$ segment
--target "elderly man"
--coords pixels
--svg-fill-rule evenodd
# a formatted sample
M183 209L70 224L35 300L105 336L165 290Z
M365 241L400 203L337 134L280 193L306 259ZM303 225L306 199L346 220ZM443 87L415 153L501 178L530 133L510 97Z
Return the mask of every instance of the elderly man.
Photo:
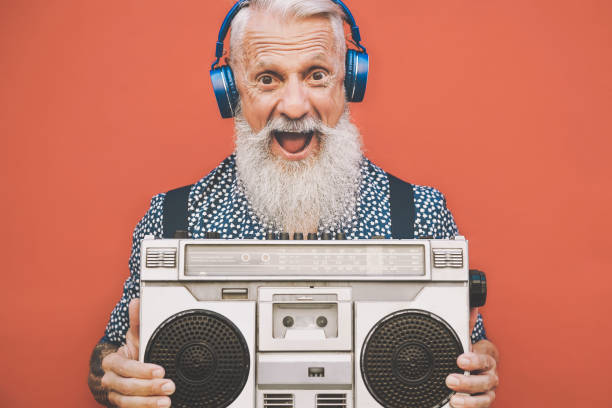
M207 231L217 231L226 239L262 238L270 231L301 232L305 233L342 232L350 239L370 238L374 236L392 237L390 211L389 176L363 156L360 134L350 120L345 90L345 57L347 50L343 27L344 11L331 0L251 0L232 20L229 64L234 74L240 101L235 110L235 153L190 188L188 199L188 232L192 238L202 238ZM163 367L138 362L138 330L140 243L146 234L162 237L162 220L166 195L160 194L152 199L150 208L135 229L130 264L131 275L125 283L123 296L112 313L104 337L94 350L91 360L90 387L97 401L110 406L131 407L167 407L175 387L171 380L165 379ZM496 369L497 349L485 337L480 315L472 311L472 334L473 350L459 357L457 365L473 374L469 376L454 374L447 377L447 386L457 392L450 401L453 407L488 407L492 402L498 381ZM415 206L414 237L450 238L458 232L441 192L429 187L411 186Z

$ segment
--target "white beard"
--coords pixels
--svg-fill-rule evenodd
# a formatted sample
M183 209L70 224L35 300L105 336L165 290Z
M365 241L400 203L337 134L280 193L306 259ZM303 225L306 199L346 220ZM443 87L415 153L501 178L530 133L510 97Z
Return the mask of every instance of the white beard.
M355 210L361 178L362 144L359 130L351 123L347 109L343 114L335 128L330 128L317 119L306 118L295 121L284 118L272 119L261 132L254 133L240 112L235 119L236 160L238 184L243 191L256 214L263 222L266 228L291 232L316 232L320 226L325 230L334 230L342 228L343 224L350 219ZM270 147L274 131L285 131L302 132L315 131L314 137L319 137L319 151L302 160L290 161L272 155Z

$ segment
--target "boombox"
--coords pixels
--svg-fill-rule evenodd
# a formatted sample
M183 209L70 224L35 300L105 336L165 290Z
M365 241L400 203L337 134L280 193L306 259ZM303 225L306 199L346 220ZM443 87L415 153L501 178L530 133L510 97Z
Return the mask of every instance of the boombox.
M486 282L483 272L469 271L467 242L463 237L447 240L288 240L154 239L147 237L142 244L141 272L140 361L160 364L176 385L171 406L189 408L424 408L447 407L453 392L445 386L445 378L452 373L464 373L456 364L457 357L470 348L469 308L485 304Z

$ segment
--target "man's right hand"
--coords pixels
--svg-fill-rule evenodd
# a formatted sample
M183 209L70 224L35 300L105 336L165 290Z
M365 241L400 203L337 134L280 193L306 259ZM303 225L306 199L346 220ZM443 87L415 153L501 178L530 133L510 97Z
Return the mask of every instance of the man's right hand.
M136 407L170 407L171 401L169 397L175 390L175 385L170 379L164 379L164 368L154 364L142 363L138 361L139 343L139 299L134 299L129 304L130 327L126 335L126 343L115 352L107 355L102 361L102 366L104 373L102 380L102 385L108 392L108 401L118 407L125 408Z

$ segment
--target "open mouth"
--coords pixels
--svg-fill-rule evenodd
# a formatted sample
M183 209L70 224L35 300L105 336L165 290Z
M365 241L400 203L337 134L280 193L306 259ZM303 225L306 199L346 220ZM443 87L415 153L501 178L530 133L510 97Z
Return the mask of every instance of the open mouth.
M282 132L278 131L274 133L274 137L279 145L287 154L292 155L296 155L306 150L310 144L312 140L314 133L312 132Z

